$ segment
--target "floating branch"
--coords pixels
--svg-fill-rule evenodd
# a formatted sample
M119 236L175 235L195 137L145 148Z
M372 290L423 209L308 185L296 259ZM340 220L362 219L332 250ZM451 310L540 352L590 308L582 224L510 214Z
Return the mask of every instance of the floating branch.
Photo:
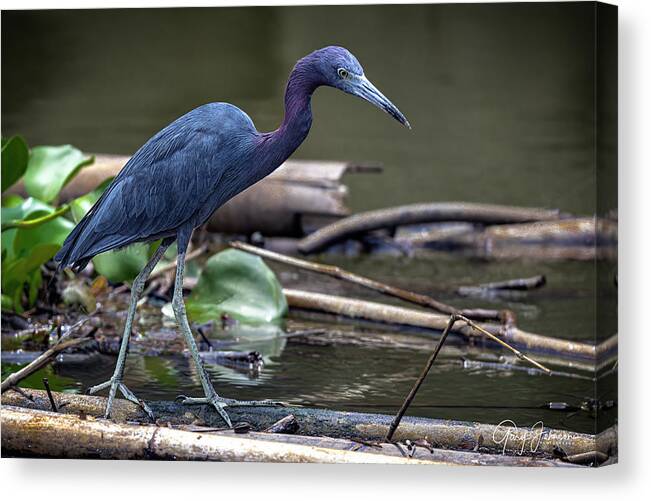
M473 286L463 286L458 288L457 292L462 295L467 295L482 294L488 292L513 291L527 291L543 287L546 283L546 277L543 275L537 275L532 277L511 279L503 281L484 283Z
M324 227L314 232L301 240L297 246L300 251L307 254L318 252L345 239L371 231L383 228L393 228L404 225L444 221L457 221L474 222L486 224L501 224L551 220L555 220L561 217L560 211L537 208L527 208L485 204L458 202L445 202L441 203L427 203L408 205L365 212L353 215Z
M369 289L438 311L449 315L456 313L480 320L498 320L510 325L515 321L515 315L510 310L468 309L459 310L452 306L438 301L431 297L396 287L346 271L336 266L312 262L278 253L242 242L237 241L229 243L232 247L281 263L322 274L362 286Z
M448 316L370 301L293 289L282 289L290 307L324 312L343 316L393 324L414 326L442 331L450 320ZM598 345L577 342L526 332L515 327L505 329L501 325L482 323L476 325L493 335L519 348L558 356L590 360L594 363L598 357L603 357L617 349L617 335L612 336ZM471 326L455 326L450 331L475 339L478 335Z

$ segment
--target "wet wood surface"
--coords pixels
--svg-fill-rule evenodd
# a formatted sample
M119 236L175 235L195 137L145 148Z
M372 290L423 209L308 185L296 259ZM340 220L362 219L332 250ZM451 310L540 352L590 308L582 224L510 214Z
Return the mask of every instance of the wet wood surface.
M617 427L609 428L597 436L556 429L501 426L482 423L412 417L405 416L393 437L398 442L425 440L436 449L465 452L475 454L503 455L519 458L533 458L553 460L560 454L570 456L590 453L596 451L609 457L617 455ZM249 423L254 431L263 431L290 414L294 415L298 424L301 436L322 437L368 442L382 442L393 417L389 415L347 412L303 407L258 407L254 408L233 408L228 411L234 423L243 422ZM205 406L190 407L167 401L148 402L157 419L157 424L162 427L199 426L223 429L224 425L217 413ZM106 401L105 397L75 395L54 392L53 396L59 409L59 414L102 417ZM3 416L6 405L41 411L51 411L48 395L43 390L23 389L32 399L11 390L2 395ZM115 423L150 423L141 408L125 400L117 399L114 404L112 418ZM3 417L3 448L5 426ZM479 455L469 459L480 460Z

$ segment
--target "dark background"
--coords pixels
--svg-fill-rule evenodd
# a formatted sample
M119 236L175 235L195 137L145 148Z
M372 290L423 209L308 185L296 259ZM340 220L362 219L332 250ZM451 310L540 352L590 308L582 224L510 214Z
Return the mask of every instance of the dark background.
M211 101L228 101L246 110L261 131L274 129L282 119L284 83L296 59L327 44L344 45L359 58L369 78L400 107L413 125L410 132L370 105L329 88L317 91L313 104L315 120L312 132L295 157L303 158L382 161L387 171L369 184L367 176L351 176L351 206L356 210L412 202L438 200L465 200L553 207L586 215L595 212L595 3L387 6L355 6L2 12L2 134L22 133L31 145L71 143L87 151L130 154L165 124L196 106Z

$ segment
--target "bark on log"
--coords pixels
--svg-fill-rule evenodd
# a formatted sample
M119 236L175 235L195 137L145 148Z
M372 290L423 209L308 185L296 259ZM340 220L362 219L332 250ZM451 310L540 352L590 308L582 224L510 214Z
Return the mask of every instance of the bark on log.
M609 456L617 455L617 427L612 427L596 436L568 431L545 428L541 430L540 441L534 453L527 446L523 452L522 446L538 436L529 428L521 427L515 428L472 422L412 417L403 418L394 436L396 441L425 439L435 447L460 451L478 451L490 453L554 458L561 450L569 456L597 450ZM300 407L269 407L247 408L241 407L228 409L232 422L245 421L251 424L255 430L264 430L288 414L293 414L299 423L301 435L317 437L329 437L373 442L382 441L394 416L378 414L346 412ZM223 421L214 410L205 406L188 407L174 402L153 401L148 402L159 424L192 425L198 422L207 427L223 427ZM53 392L60 414L103 416L106 399L102 397L58 393ZM49 401L46 392L41 390L24 389L33 397L32 401L15 392L8 392L2 395L3 412L9 405L38 410L49 410ZM145 423L149 420L140 407L123 399L116 399L112 411L112 420L117 423L137 421ZM4 448L5 430L3 426L2 440Z
M109 420L81 419L77 416L60 414L44 411L31 411L9 406L2 406L2 454L9 455L63 458L138 459L268 462L311 463L378 463L401 464L450 464L444 462L346 450L247 438L240 435L191 432L164 427L113 423Z
M583 217L518 224L493 225L487 228L480 226L467 225L462 227L420 229L415 231L409 228L402 228L396 238L397 242L405 247L460 251L465 254L490 259L511 259L520 258L585 260L597 258L613 259L616 255L617 241L617 222L606 219L587 217Z
M349 215L350 211L346 206L347 188L341 182L341 177L347 172L360 172L375 171L376 168L357 163L332 161L311 161L291 160L286 162L269 176L234 198L216 212L207 223L210 231L241 234L249 234L261 230L265 235L304 236L301 220L302 216L336 218ZM95 163L82 169L79 173L61 192L60 201L65 202L89 192L109 177L116 175L128 160L129 156L97 154ZM20 181L8 191L25 196L24 183Z
M453 221L476 222L486 224L498 224L517 223L560 219L561 213L557 210L552 210L536 208L527 208L460 202L446 202L442 203L426 203L409 205L376 210L356 214L322 228L302 239L298 245L298 249L305 254L314 253L323 250L329 246L356 235L383 228L393 228L404 225L440 221Z
M315 310L355 318L433 329L442 331L450 320L448 316L375 302L291 289L282 289L290 307L309 310ZM560 357L569 357L597 362L597 355L604 356L616 349L616 335L597 346L585 343L577 342L526 332L516 327L507 327L483 322L480 326L506 342L524 351L551 354ZM481 337L477 332L465 325L457 324L452 331L467 337Z

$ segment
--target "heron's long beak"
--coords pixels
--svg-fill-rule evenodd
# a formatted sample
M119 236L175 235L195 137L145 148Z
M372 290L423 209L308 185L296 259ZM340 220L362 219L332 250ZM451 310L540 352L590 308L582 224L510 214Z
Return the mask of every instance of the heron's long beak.
M393 103L387 98L363 75L356 78L356 80L353 92L356 95L366 100L383 110L409 129L412 129L407 119Z

